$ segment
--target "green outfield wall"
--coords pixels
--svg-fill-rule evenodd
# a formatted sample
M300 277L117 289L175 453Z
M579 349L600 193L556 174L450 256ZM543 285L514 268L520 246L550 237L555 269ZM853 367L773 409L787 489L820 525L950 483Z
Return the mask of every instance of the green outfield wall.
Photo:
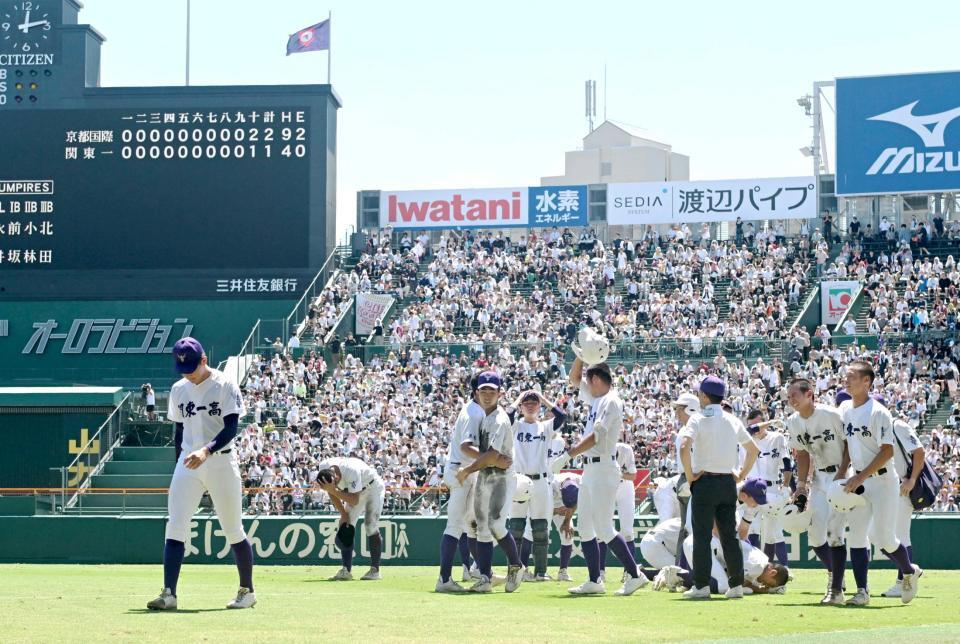
M165 519L157 517L5 516L0 518L0 563L68 563L113 564L118 563L161 564ZM259 564L269 565L286 564L331 565L339 562L339 552L335 545L336 520L332 517L264 517L244 519ZM383 565L437 565L440 538L445 525L444 518L394 516L381 519L384 550ZM912 535L916 561L925 568L960 569L960 554L950 544L960 542L960 515L921 515L913 521ZM233 562L230 549L215 519L197 517L191 527L191 538L187 546L187 563ZM798 567L819 567L807 545L805 534L787 537L791 565ZM637 540L656 523L656 516L637 517L635 530ZM556 567L560 542L555 531L551 534L550 567ZM358 566L365 565L368 555L366 544L358 537ZM573 564L584 565L576 543ZM889 566L885 556L874 556L879 567ZM499 564L504 563L498 550Z

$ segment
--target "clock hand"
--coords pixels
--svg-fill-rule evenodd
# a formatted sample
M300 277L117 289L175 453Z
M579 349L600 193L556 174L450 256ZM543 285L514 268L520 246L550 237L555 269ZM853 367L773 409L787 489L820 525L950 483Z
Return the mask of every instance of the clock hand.
M24 23L17 27L25 33L28 33L29 29L29 25L28 24L30 20L30 10L27 10L25 14Z
M35 26L47 25L50 22L47 20L41 20L21 25L26 28L25 31L26 31Z

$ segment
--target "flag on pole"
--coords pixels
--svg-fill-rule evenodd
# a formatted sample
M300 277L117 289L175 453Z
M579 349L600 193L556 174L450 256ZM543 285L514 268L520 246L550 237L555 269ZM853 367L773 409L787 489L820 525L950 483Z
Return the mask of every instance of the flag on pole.
M303 29L291 35L288 40L287 47L287 55L294 53L300 53L310 51L328 50L330 42L330 19Z

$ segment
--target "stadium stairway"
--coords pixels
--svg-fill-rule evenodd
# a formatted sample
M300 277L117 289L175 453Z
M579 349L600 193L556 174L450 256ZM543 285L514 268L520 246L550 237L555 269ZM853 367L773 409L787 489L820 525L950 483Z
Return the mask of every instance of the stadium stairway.
M152 489L169 487L175 465L174 452L171 447L121 447L114 448L111 459L105 463L101 471L90 478L90 487L93 491L80 494L74 503L67 509L67 513L86 514L167 514L167 492L123 492L128 489ZM115 493L103 491L114 489L120 490Z

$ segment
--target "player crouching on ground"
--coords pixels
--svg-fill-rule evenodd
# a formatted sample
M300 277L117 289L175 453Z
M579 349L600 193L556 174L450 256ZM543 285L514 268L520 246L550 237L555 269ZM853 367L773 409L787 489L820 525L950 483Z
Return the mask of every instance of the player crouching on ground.
M382 480L374 469L359 459L337 457L328 459L321 463L316 482L329 496L331 501L340 513L335 543L341 551L342 567L331 579L340 581L351 580L355 530L361 512L364 518L364 528L371 557L371 569L360 579L365 580L381 580L380 563L382 548L382 540L379 530L379 520L384 503L385 487Z
M769 557L761 550L751 545L748 541L740 540L743 565L744 594L759 594L780 593L789 581L789 569L780 564L770 562ZM653 591L668 590L672 592L693 586L693 576L687 563L693 553L693 539L692 534L683 541L683 559L680 566L667 566L659 571L644 569L643 573L653 581ZM711 594L726 594L730 588L729 580L732 575L724 559L724 554L719 539L714 535L711 542L712 557L709 584Z

